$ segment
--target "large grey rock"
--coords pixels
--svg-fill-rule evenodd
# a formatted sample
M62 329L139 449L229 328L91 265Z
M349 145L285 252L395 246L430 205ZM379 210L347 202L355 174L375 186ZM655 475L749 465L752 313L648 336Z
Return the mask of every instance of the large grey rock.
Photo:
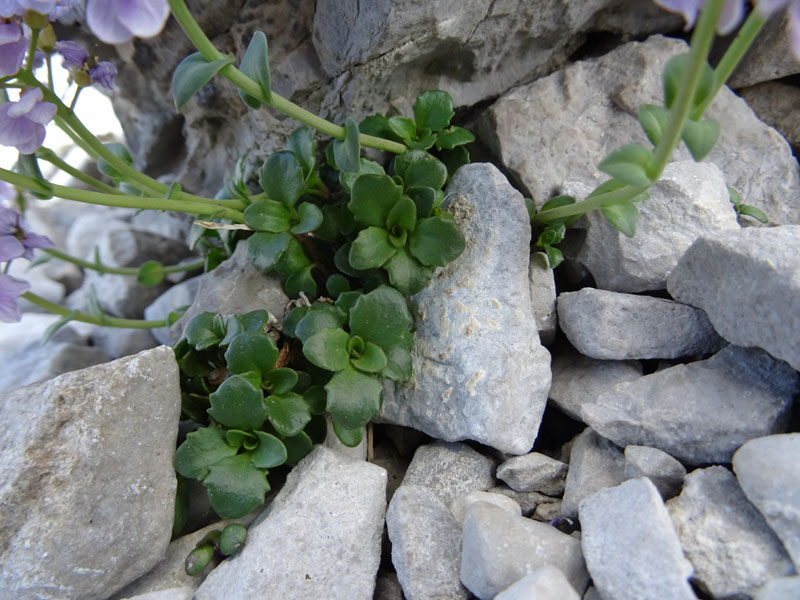
M581 543L587 566L595 587L603 598L618 600L692 600L696 598L687 580L692 573L692 566L682 554L680 544L660 495L649 479L641 478L627 481L616 487L602 490L584 499L580 505L580 518L582 529Z
M67 374L51 380L5 393L0 400L0 416L4 424L0 434L0 597L20 599L103 599L149 570L161 559L169 542L173 518L176 481L172 464L180 411L179 373L170 347L161 347L106 364Z
M285 485L248 533L247 543L240 553L224 562L207 577L194 596L196 600L267 597L284 598L324 598L348 600L372 599L380 557L380 542L385 511L386 474L383 469L366 462L347 457L319 445L291 471Z
M681 495L665 503L684 552L694 568L693 581L714 598L722 598L748 596L757 588L773 578L794 573L792 562L778 539L758 511L747 499L738 484L734 475L723 466L695 470L687 476Z
M496 596L493 600L530 600L534 598L538 600L580 600L579 596L569 583L563 574L558 568L547 565L525 576Z
M562 515L569 518L577 518L580 501L602 489L616 486L625 480L624 472L625 464L623 451L608 440L600 436L592 428L587 428L577 438L572 448L562 504Z
M277 318L282 318L289 300L283 291L279 277L273 274L264 275L252 266L247 257L247 241L238 243L233 255L212 271L199 277L193 301L182 317L170 327L170 337L177 341L182 335L186 325L191 318L202 312L217 312L225 315L240 314L259 309L265 309Z
M4 355L0 365L0 391L5 391L47 380L62 374L107 362L111 358L100 348L77 343L51 341L43 345L40 341L35 341Z
M772 580L754 593L753 600L796 600L800 595L800 575L795 576L778 578Z
M655 35L640 43L625 44L597 59L579 62L506 94L487 111L480 123L479 134L515 178L523 184L538 206L557 193L566 181L576 180L593 187L608 178L595 167L608 153L624 144L637 143L649 145L638 122L637 109L641 103L661 104L663 100L661 76L663 66L670 56L687 52L686 42ZM743 100L724 87L706 114L724 123L718 144L704 161L717 165L724 173L727 184L738 190L744 201L765 210L773 224L800 223L800 169L786 141L774 130L761 122ZM690 158L687 149L680 146L675 154L676 161Z
M496 506L486 503L475 503L468 512L463 525L461 576L462 583L481 600L490 599L526 575L544 566L553 566L560 569L576 592L581 593L588 582L588 575L580 547L580 541L546 524L515 516Z
M447 188L448 208L463 231L467 245L461 256L436 274L427 288L412 298L412 310L416 319L412 378L408 383L396 385L393 395L388 387L380 417L384 421L416 428L437 438L452 441L471 439L515 455L529 451L536 437L550 384L550 355L539 343L536 323L532 314L528 276L530 229L529 220L521 194L514 190L495 166L477 163L460 168Z
M784 431L798 386L798 374L784 363L775 360L761 350L729 346L707 360L677 365L620 385L599 397L596 403L583 407L583 419L600 434L621 446L632 444L656 447L682 461L693 465L729 462L737 448L750 439Z
M796 569L800 572L800 463L797 458L800 454L800 434L793 433L785 435L773 435L749 441L740 448L733 457L733 467L741 487L747 497L759 510L780 539L793 561Z
M532 252L530 258L529 277L533 316L537 324L540 341L545 345L551 344L555 339L557 327L556 298L556 289L553 271L550 267L546 254L539 252Z
M462 443L437 442L419 447L405 473L402 485L421 485L429 488L440 498L445 505L449 505L455 498L472 491L484 491L494 485L494 461Z
M496 476L516 491L523 492L537 491L549 495L559 495L563 492L565 479L567 472L567 464L537 452L533 452L526 455L510 458L497 467Z
M800 103L800 90L797 86L775 81L769 81L741 89L737 91L747 102L750 107L758 114L759 118L780 132L794 148L800 147L800 115L795 107Z
M713 329L706 315L701 310L665 299L613 292L591 288L584 288L579 291L561 293L558 298L558 310L559 324L572 345L581 353L596 359L614 360L668 358L713 353L726 344Z
M686 470L680 462L662 450L645 446L629 445L624 450L625 463L624 470L625 480L646 477L652 482L665 500L678 494L683 486Z
M583 406L594 402L598 396L621 382L632 381L642 376L642 365L636 361L603 361L594 359L575 352L567 352L554 354L552 365L552 382L548 398L561 410L574 419L581 420L581 410Z
M761 347L777 358L786 361L796 369L800 369L800 321L796 317L800 312L800 225L769 228L751 228L739 231L723 232L698 239L686 252L669 278L668 287L670 293L676 300L703 309L717 332L734 345Z
M800 72L800 64L790 50L789 17L784 14L768 21L764 28L759 34L743 59L729 79L729 84L732 88L736 89L762 82L783 78Z
M461 528L449 509L432 490L424 486L402 484L395 493L386 514L386 522L392 546L392 560L405 597L409 600L424 600L430 598L440 598L444 600L464 600L469 596L459 580L459 572L461 557Z

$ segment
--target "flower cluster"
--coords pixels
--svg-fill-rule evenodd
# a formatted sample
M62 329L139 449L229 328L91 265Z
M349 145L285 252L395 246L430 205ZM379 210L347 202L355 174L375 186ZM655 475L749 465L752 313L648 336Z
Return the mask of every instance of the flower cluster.
M12 209L0 207L0 262L7 262L20 257L28 259L33 258L33 250L37 248L45 249L54 248L53 242L47 237L27 231L19 213ZM20 321L20 311L16 300L31 287L26 281L1 273L0 278L0 321L9 322Z
M57 111L56 105L50 102L43 101L43 94L40 88L32 88L23 92L17 102L9 102L0 106L0 144L7 146L15 146L21 154L30 154L34 152L42 145L45 135L45 125L54 118Z
M96 83L110 90L113 90L113 81L116 74L116 67L110 61L100 61L95 57L90 57L88 52L79 44L72 41L60 41L55 44L55 49L64 59L63 66L69 70L77 86L84 87Z
M796 56L800 61L800 0L756 0L756 9L765 17L769 17L779 10L788 7L789 19L789 35L791 46ZM722 36L730 33L739 25L745 13L744 0L726 0L721 15L717 24L717 30ZM655 0L656 4L670 11L682 14L687 22L687 27L691 28L694 24L698 13L706 0Z

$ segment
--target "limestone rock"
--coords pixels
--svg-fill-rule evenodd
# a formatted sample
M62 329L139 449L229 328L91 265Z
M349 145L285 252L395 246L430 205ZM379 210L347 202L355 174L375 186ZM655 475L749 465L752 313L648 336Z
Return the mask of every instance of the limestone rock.
M624 472L625 480L646 477L652 482L665 500L678 494L683 486L686 470L680 462L662 450L645 446L629 445L624 450L625 463Z
M800 314L800 225L768 228L750 228L738 231L722 232L698 239L686 252L669 278L668 289L676 300L703 309L717 332L729 342L742 346L756 346L764 349L776 358L786 361L796 369L800 369L800 320L791 317Z
M418 485L403 484L397 489L387 511L386 522L392 546L392 560L405 596L408 600L424 600L428 598L440 598L444 600L461 600L467 598L467 593L459 581L459 571L461 556L461 531L458 523L447 507L431 489Z
M581 542L588 569L594 584L602 597L617 600L695 600L695 596L687 580L692 573L692 566L683 555L679 541L659 493L648 479L642 478L627 481L615 487L602 490L584 499L579 506L582 531Z
M600 396L596 403L584 407L582 413L585 421L600 434L621 446L632 444L651 446L662 450L683 462L695 465L729 462L737 448L750 439L784 431L800 378L790 367L759 350L728 346L709 359L671 367L623 384Z
M555 339L557 327L556 298L556 291L553 271L549 265L546 254L539 252L533 252L530 258L529 277L533 316L537 324L540 341L545 345L552 344Z
M372 600L380 556L380 542L385 510L386 473L383 469L369 463L344 456L319 445L291 471L285 485L248 533L247 543L240 553L224 562L207 577L194 596L198 600L210 600L224 597L237 598L266 597L285 598L314 597L347 600Z
M790 50L789 18L786 13L768 21L741 62L731 76L728 84L735 89L800 73L800 65Z
M800 448L800 433L767 436L746 442L733 456L733 467L741 487L747 497L759 510L780 539L793 561L796 569L800 572L800 464L797 459Z
M747 102L750 107L756 112L761 120L778 130L794 148L800 147L800 115L795 107L800 103L800 90L797 86L775 81L769 81L741 89L737 91Z
M172 463L180 410L179 372L170 348L162 347L5 393L0 401L0 415L6 426L0 432L0 565L0 597L21 599L103 599L149 570L161 559L169 542L173 518L176 481Z
M792 562L778 539L758 511L747 499L730 471L720 466L696 470L687 475L683 490L679 496L669 501L666 505L684 551L695 570L693 579L715 599L751 595L755 589L773 578L794 573Z
M465 235L467 247L457 260L437 272L428 287L412 298L412 311L416 319L412 380L384 392L381 420L419 429L437 438L452 441L471 439L513 454L521 454L530 450L538 430L550 383L549 354L539 343L536 323L532 315L528 277L530 226L523 200L493 165L477 163L463 167L456 173L447 189L448 207Z
M787 577L777 578L772 580L754 593L753 600L794 600L800 596L800 575Z
M520 492L537 491L549 495L560 495L564 489L564 480L567 473L567 464L537 452L533 452L526 455L511 458L498 466L496 475L513 489Z
M473 491L455 498L450 505L450 510L453 516L460 525L462 525L467 513L472 505L478 502L486 502L507 510L511 514L515 516L521 516L521 508L519 504L510 497L503 494L497 493L478 491Z
M559 324L572 345L581 353L596 359L614 360L668 358L714 353L726 344L714 330L704 312L692 307L665 299L613 292L591 288L584 288L579 291L561 293L558 298Z
M578 595L558 568L551 566L544 566L522 578L496 596L494 600L529 600L533 597L537 600L581 600Z

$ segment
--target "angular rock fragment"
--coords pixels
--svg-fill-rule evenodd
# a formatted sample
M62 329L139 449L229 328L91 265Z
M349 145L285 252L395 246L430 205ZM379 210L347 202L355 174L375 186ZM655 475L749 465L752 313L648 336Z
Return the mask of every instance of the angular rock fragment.
M545 345L552 344L555 338L557 327L556 298L556 291L553 271L550 267L546 254L539 252L532 252L530 258L529 277L533 316L537 324L540 341Z
M753 600L796 600L800 595L800 575L778 578L770 581L754 593Z
M463 525L461 576L462 583L481 600L488 600L526 575L544 566L553 566L559 569L576 592L582 593L588 581L588 575L580 547L580 541L546 524L511 515L501 508L485 503L476 503L468 512Z
M777 361L761 350L728 346L709 359L671 367L618 386L600 396L594 404L584 407L582 413L584 420L601 435L621 446L633 444L659 448L681 461L692 465L729 462L737 448L749 439L784 431L787 423L800 378L796 372L783 362Z
M759 118L780 132L793 147L800 147L800 116L795 109L797 102L797 86L777 81L769 81L737 90L737 93L743 97L751 108L758 114Z
M800 433L792 433L783 435L773 435L752 440L746 443L734 454L733 465L739 484L747 497L758 509L780 539L793 561L796 569L800 572L800 460Z
M52 380L7 392L0 399L0 418L5 425L0 431L0 597L20 599L47 598L103 599L148 571L161 559L168 545L174 513L176 481L172 464L180 410L178 371L171 348L164 346L129 357L59 376Z
M380 558L380 547L385 511L386 471L367 462L350 458L319 445L291 471L284 486L248 533L247 542L242 551L216 568L196 591L195 600L214 600L220 598L328 598L332 600L372 600Z
M462 525L467 513L472 505L478 502L486 502L507 510L511 514L515 516L521 516L521 506L512 498L503 494L479 491L473 491L456 498L450 503L450 510L453 516L460 525Z
M569 518L577 518L579 504L585 498L604 488L616 486L625 480L624 473L625 462L622 450L590 428L582 432L573 444L562 504L562 515Z
M693 580L714 598L751 596L755 589L773 578L795 573L792 562L778 539L758 511L747 499L738 484L734 475L724 467L717 466L693 471L687 476L681 495L665 503L684 552L694 568Z
M582 530L581 542L586 564L595 586L602 597L617 600L695 600L695 595L687 580L692 573L692 566L682 554L680 543L658 491L648 479L641 478L627 481L615 487L602 490L584 499L580 505L580 518Z
M457 600L466 599L468 595L458 578L461 558L461 528L447 507L431 489L418 485L403 485L398 488L389 506L386 517L387 528L392 545L392 560L405 596L408 600L424 600L428 598L440 598L444 600Z
M537 452L533 452L526 455L511 458L497 467L496 476L505 482L513 489L520 492L528 492L535 491L554 496L560 495L564 490L564 483L567 472L567 464Z
M551 566L544 566L525 576L496 596L493 600L530 600L534 598L538 600L581 600L578 595L558 568Z
M618 383L635 380L642 376L642 365L636 361L603 361L591 358L575 352L567 352L554 355L552 365L552 383L549 393L549 399L565 413L574 419L581 421L581 410L583 406L594 402L598 396L614 387Z
M634 479L646 476L657 488L663 499L671 498L679 493L683 484L686 474L686 470L680 462L662 450L645 446L629 445L624 450L625 463L624 472L625 479Z
M714 330L704 312L687 305L659 298L620 293L584 287L580 291L563 293L558 296L558 313L560 326L573 346L584 355L597 359L614 360L668 358L714 353L726 344Z
M556 500L552 497L536 492L518 492L505 486L498 486L488 490L489 493L504 495L513 500L520 506L522 512L522 516L531 517L534 513L536 508L542 504L550 504Z
M472 164L459 169L447 189L447 207L464 233L467 247L459 258L437 272L428 287L411 299L416 326L413 354L413 376L409 382L397 385L395 391L385 388L380 420L415 428L446 441L471 439L512 454L521 454L530 450L539 427L550 383L549 354L539 343L536 323L532 314L528 278L530 230L529 219L522 197L493 165Z
M700 238L687 250L668 279L668 290L676 300L703 309L718 333L732 344L748 347L756 346L764 349L776 358L786 361L800 371L800 319L795 318L800 312L800 224L782 227L754 228L718 233Z

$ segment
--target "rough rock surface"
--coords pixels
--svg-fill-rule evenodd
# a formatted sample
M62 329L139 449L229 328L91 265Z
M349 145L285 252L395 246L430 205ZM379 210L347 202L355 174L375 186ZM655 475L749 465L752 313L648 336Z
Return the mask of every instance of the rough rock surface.
M534 598L538 600L581 600L578 595L558 568L549 565L540 568L522 578L496 596L493 600L530 600Z
M746 443L737 451L733 458L733 467L741 487L747 497L759 510L780 539L795 564L796 569L800 572L800 463L797 459L800 454L800 434L794 433L783 435L774 435L756 439Z
M549 399L565 413L574 419L581 420L581 411L582 407L593 402L604 392L609 390L619 383L636 380L642 376L642 365L636 361L603 361L590 358L576 352L562 352L554 355L552 363L552 383L549 393Z
M181 318L170 327L170 335L174 341L180 338L187 323L195 315L205 311L227 314L239 314L258 309L265 309L277 318L282 318L289 299L283 291L279 277L272 275L264 275L253 267L248 260L246 242L240 242L230 258L214 270L200 277L194 301Z
M51 341L43 345L37 340L4 355L0 365L0 392L47 380L62 374L107 362L111 358L101 348L68 342Z
M726 344L714 330L704 312L692 307L665 299L614 292L591 288L584 288L579 291L561 293L558 298L558 310L559 324L572 345L581 353L596 359L616 360L668 358L714 353Z
M424 600L428 598L440 598L444 600L465 600L468 595L458 578L461 558L461 528L447 507L431 489L418 485L403 485L399 487L393 497L386 514L386 522L392 546L392 561L407 600Z
M522 196L512 188L495 166L477 163L463 167L456 173L447 189L448 207L465 235L467 247L457 260L437 272L428 287L411 299L416 321L412 379L407 383L397 385L393 395L390 388L385 388L381 420L415 428L446 441L471 439L513 454L521 454L530 450L537 433L550 385L550 355L539 343L536 323L532 315L528 277L530 226Z
M453 516L460 525L462 525L467 513L472 505L478 502L486 502L507 510L511 514L515 516L521 516L521 506L512 498L503 494L490 492L477 491L473 491L458 497L451 502L450 506L450 510Z
M758 115L760 119L779 131L795 149L795 154L800 146L800 114L795 110L800 96L800 90L797 86L775 81L769 81L738 90L737 92L746 100L748 104Z
M580 541L546 524L511 515L503 509L487 503L476 503L468 512L463 525L461 576L462 583L481 600L489 600L527 574L547 565L559 568L576 592L582 593L588 582L588 575L580 547Z
M488 110L480 123L479 134L515 178L525 186L538 206L557 194L566 181L577 180L594 187L608 178L595 168L602 157L623 144L637 143L649 144L637 120L637 108L641 103L661 104L663 99L661 76L663 66L669 57L688 51L684 41L652 35L646 42L625 44L598 59L579 62L506 94ZM765 211L773 224L800 223L800 169L786 141L773 129L759 121L743 100L724 87L706 114L731 126L723 127L718 143L704 161L717 165L724 173L727 184L738 190L743 200ZM675 154L677 161L690 158L687 149L680 147Z
M0 415L4 424L0 434L0 597L20 599L103 599L149 570L161 559L168 545L173 517L176 480L172 465L180 408L179 372L170 348L164 346L127 358L63 375L52 380L5 393L0 400Z
M599 397L596 403L584 407L582 413L585 421L600 434L621 446L633 444L657 447L681 461L692 465L729 462L737 448L750 439L784 431L798 386L798 374L782 362L759 350L728 346L709 359L684 365L677 365L620 385Z
M386 471L374 465L347 457L319 445L291 471L283 488L248 532L247 544L239 554L225 561L207 577L194 596L198 600L265 597L286 598L314 597L347 600L372 600L380 556L380 542L385 510Z
M790 46L789 35L789 20L786 13L768 21L741 62L731 76L728 84L735 89L781 78L800 73L800 64L789 50Z
M753 600L794 600L800 596L800 575L795 576L778 578L774 579L754 593Z
M533 452L526 455L510 458L497 467L496 476L505 482L513 489L520 492L526 492L537 491L549 495L560 495L564 490L564 482L567 471L567 464L537 452Z
M682 487L686 474L686 470L680 462L662 450L645 446L629 445L624 450L625 463L624 470L625 479L633 479L646 476L655 486L665 500L678 494Z
M624 472L625 464L624 455L622 450L590 428L586 428L575 441L571 452L569 469L567 475L561 511L562 515L569 518L577 517L580 502L585 498L604 488L616 486L625 480Z
M595 586L602 597L617 600L692 600L696 598L687 580L692 573L692 566L682 554L680 543L659 493L647 478L628 480L616 487L602 490L584 499L580 505L580 517L582 529L581 543L587 566Z
M751 595L755 589L773 578L794 573L792 562L778 539L758 511L747 499L738 484L734 475L724 467L716 466L697 470L687 475L681 495L672 499L666 505L685 554L694 567L693 580L715 599Z
M800 225L768 228L750 228L738 231L722 232L698 239L686 252L669 278L668 287L670 294L677 300L703 309L717 332L734 345L761 347L778 359L784 360L796 369L800 369L800 292Z
M541 344L550 345L555 339L557 328L556 297L556 289L553 271L550 267L546 254L539 252L533 252L530 257L529 274L530 289L533 315L537 325Z

